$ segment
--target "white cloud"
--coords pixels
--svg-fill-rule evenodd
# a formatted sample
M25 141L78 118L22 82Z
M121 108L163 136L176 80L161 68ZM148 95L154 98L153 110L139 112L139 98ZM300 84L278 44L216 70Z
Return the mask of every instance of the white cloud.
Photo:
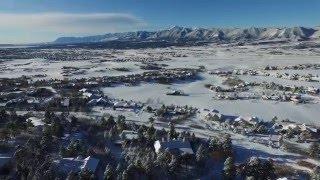
M91 13L87 14L65 13L47 13L25 14L20 14L0 13L0 29L12 29L21 31L25 30L29 30L35 32L47 32L63 34L63 33L70 34L90 34L112 32L126 31L130 31L140 29L146 26L146 24L143 20L136 17L132 15L123 13Z

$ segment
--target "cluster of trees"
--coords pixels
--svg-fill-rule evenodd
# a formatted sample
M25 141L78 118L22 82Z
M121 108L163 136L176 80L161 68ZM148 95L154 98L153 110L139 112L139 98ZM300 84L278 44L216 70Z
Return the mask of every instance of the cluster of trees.
M177 154L172 153L167 150L160 151L157 155L152 148L148 147L129 147L124 150L122 158L118 164L107 164L104 175L104 179L108 180L115 179L170 179L176 179L179 177L186 177L189 175L187 169L182 166L188 161L190 157L186 156L181 156Z
M313 158L320 158L320 148L319 143L315 142L314 142L310 145L309 152L309 156Z
M222 152L223 155L227 157L230 156L232 156L233 153L232 144L231 136L227 134L220 138L216 137L209 139L208 143L209 142L208 146L210 151L213 151Z
M32 127L33 125L29 122L26 121L27 117L28 116L22 115L17 115L15 111L13 111L7 112L6 110L2 109L0 112L0 127L1 131L0 135L0 139L7 139L8 137L17 135L20 131L24 131L27 130L28 127Z
M244 178L246 177L250 177L254 179L275 179L275 170L273 161L271 159L265 160L260 159L257 157L251 157L247 162L241 165L239 170L239 174Z
M15 152L14 156L16 163L16 172L17 179L52 179L56 176L54 168L52 164L53 160L43 147L42 147L40 139L29 139L29 141L23 146L18 148Z
M63 145L60 149L60 155L63 157L70 157L85 156L87 153L87 148L81 141L77 140L78 141L72 141L67 147L63 147Z
M188 106L178 107L173 105L169 106L162 105L159 109L155 110L154 114L156 115L154 116L164 117L176 115L184 115L186 117L193 115L197 110L198 109ZM154 110L150 107L147 107L146 111L150 112ZM180 110L176 111L177 107Z

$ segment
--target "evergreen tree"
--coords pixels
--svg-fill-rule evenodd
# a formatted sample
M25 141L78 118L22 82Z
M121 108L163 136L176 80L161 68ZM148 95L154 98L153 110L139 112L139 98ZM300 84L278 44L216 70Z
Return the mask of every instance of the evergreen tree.
M275 177L275 170L274 166L273 161L272 159L268 159L267 162L266 160L262 166L262 176L265 177L269 178L270 179L274 179Z
M172 174L176 174L179 170L180 166L180 162L178 161L178 157L177 157L174 155L173 155L169 164L169 172Z
M320 180L320 167L318 166L314 168L312 173L311 176L311 180Z
M224 179L234 179L235 175L236 175L236 171L233 158L231 157L229 157L225 160L224 165L223 171Z
M80 173L80 178L78 179L83 180L91 180L92 178L93 173L86 169L83 169Z
M122 176L122 180L128 180L129 178L129 176L127 170L124 170L122 173L121 178Z
M315 142L314 142L310 145L309 152L310 157L315 158L319 158L320 150L319 143Z
M232 152L232 142L231 137L230 135L226 135L223 140L222 147L223 151L227 154L230 155Z
M113 180L114 178L114 174L112 166L108 165L107 164L104 174L104 180Z
M208 152L206 147L203 146L205 145L201 144L198 148L196 154L196 160L197 162L200 166L204 166L208 156Z
M173 123L170 123L170 127L169 136L170 139L175 139L179 136L178 135L175 130L175 127Z

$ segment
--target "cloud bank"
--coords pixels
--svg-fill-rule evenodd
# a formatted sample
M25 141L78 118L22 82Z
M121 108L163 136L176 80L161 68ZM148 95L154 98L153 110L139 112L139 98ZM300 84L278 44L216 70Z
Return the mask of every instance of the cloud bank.
M140 29L146 26L146 24L143 20L136 17L130 14L120 13L91 13L87 14L61 13L48 13L26 14L20 14L0 13L0 29L11 29L30 30L36 32L36 31L57 33L76 34L90 34L111 32L128 31Z

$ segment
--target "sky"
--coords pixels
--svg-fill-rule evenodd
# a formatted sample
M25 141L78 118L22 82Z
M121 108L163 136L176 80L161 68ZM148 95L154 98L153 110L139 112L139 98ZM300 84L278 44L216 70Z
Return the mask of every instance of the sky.
M143 30L151 31L165 29L175 26L196 27L212 28L213 27L282 27L305 26L309 27L320 26L320 0L0 0L0 44L11 43L23 43L50 42L61 36L82 36L93 35L117 32L123 32Z

